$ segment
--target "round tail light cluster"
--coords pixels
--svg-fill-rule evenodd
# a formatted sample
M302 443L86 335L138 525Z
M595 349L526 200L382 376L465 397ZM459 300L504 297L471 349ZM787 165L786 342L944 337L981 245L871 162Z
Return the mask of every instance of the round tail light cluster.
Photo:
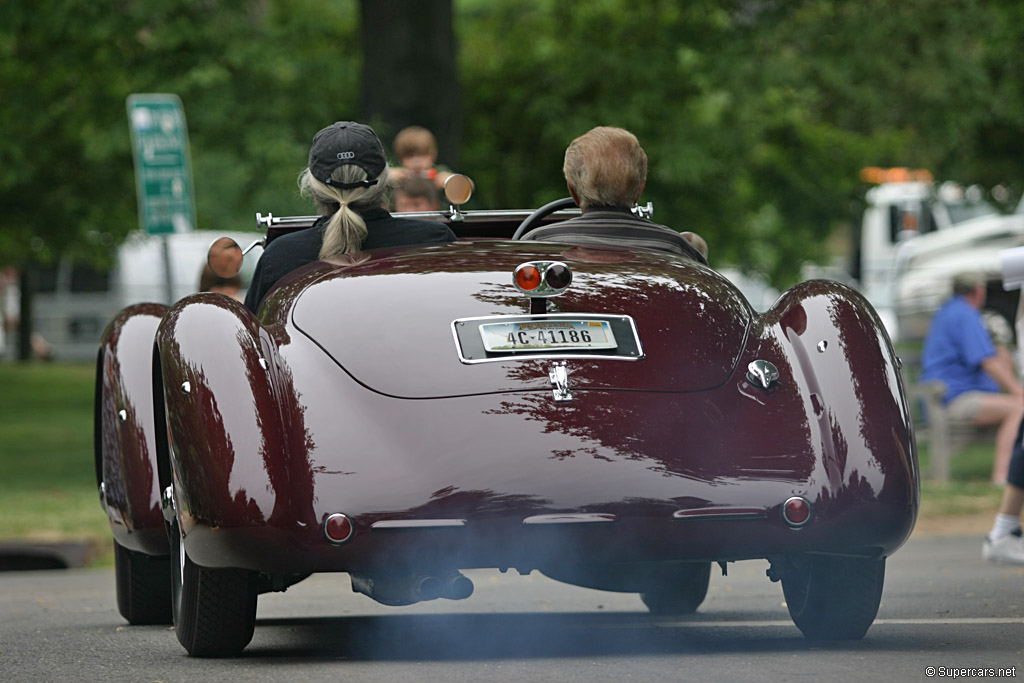
M809 522L811 515L811 505L804 497L795 496L786 500L782 508L782 515L785 521L790 527L795 528L801 527L805 525Z
M532 297L548 297L558 295L572 283L572 273L569 267L561 262L552 262L538 261L520 264L514 271L513 276L514 285L522 292Z

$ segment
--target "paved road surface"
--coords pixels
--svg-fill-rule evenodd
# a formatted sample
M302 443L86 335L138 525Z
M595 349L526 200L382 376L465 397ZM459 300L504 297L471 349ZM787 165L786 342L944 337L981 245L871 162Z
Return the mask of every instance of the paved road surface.
M261 596L255 638L240 659L202 660L187 657L168 627L128 627L116 612L112 570L74 570L0 573L0 681L300 681L465 682L490 681L669 681L692 680L772 681L927 680L927 667L1016 667L1017 677L1024 675L1024 568L982 564L979 538L914 538L889 561L886 588L878 619L863 642L807 643L788 619L780 587L764 578L765 561L731 564L728 577L713 576L708 599L694 618L650 618L636 595L597 592L556 583L536 574L525 577L488 571L468 572L477 583L475 596L463 602L437 601L406 608L386 608L350 591L345 575L318 575L282 594Z

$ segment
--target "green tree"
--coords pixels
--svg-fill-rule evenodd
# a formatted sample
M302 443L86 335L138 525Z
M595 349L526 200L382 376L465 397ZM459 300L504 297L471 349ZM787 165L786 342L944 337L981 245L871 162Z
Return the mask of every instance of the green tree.
M656 220L702 233L711 245L713 261L760 269L782 285L794 281L804 260L822 257L825 243L837 224L850 220L850 205L864 194L857 173L866 165L907 165L930 168L936 176L974 182L999 141L1020 130L1020 11L1011 3L926 0L844 2L837 0L761 3L698 0L687 2L606 0L584 3L534 2L526 9L512 0L467 3L459 17L468 140L463 164L493 204L538 204L565 191L560 175L561 153L572 138L595 125L621 125L636 133L649 154L651 171L645 198L656 202ZM1006 163L984 177L1011 183L1022 174Z
M361 59L357 11L352 4L319 0L223 0L199 3L169 3L162 0L97 1L40 0L5 3L0 8L0 89L6 102L0 110L0 262L22 264L31 257L45 261L68 251L87 252L97 260L138 223L125 98L134 92L172 92L181 96L189 124L200 227L228 230L252 227L254 211L262 206L282 212L303 210L294 185L313 133L326 121L354 117L359 108L358 67Z
M463 144L457 167L477 180L477 205L529 208L566 193L560 171L563 150L571 139L595 125L620 125L635 132L649 153L651 171L644 199L656 202L656 220L705 235L716 263L731 262L762 270L782 286L794 280L804 259L820 257L834 227L850 220L852 203L864 194L857 173L866 164L929 167L936 177L1009 186L1019 193L1022 183L1024 10L1011 1L905 0L750 2L743 0L595 0L577 4L548 0L437 0L436 7L452 8L462 95ZM313 132L329 121L362 117L364 45L402 47L384 40L390 11L416 12L412 5L390 5L375 21L361 22L360 3L323 0L210 0L199 3L169 3L164 0L17 0L0 5L0 262L18 264L76 250L99 258L137 222L124 97L133 92L174 92L182 98L189 124L200 228L247 229L254 211L307 212L294 189ZM451 124L461 115L438 107L453 100L452 77L419 77L412 105ZM410 89L400 80L373 93L408 99ZM420 73L392 54L400 76Z
M373 38L364 42L362 78L362 120L372 125L386 146L402 128L412 125L422 126L432 131L438 142L440 163L458 166L463 112L456 66L452 0L359 0L362 34Z

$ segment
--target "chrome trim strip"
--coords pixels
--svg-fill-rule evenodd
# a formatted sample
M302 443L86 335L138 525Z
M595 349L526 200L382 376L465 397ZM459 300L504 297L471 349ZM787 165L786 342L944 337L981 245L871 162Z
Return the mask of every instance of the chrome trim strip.
M410 520L383 520L375 522L371 526L371 531L380 531L410 529L449 528L456 528L465 527L467 523L465 519L414 519Z
M470 364L530 360L609 360L632 361L642 360L645 356L634 319L628 315L616 314L566 313L532 315L527 314L487 316L482 316L456 319L451 324L452 333L459 359L464 364ZM615 318L628 322L638 352L636 356L602 355L597 354L558 352L536 354L527 352L516 355L510 354L494 358L468 359L463 355L456 325L480 321L507 322L511 319L522 320L531 318L542 320L564 318L586 320L607 320Z
M767 519L768 513L766 508L734 508L713 507L705 508L676 510L673 514L673 519L682 520L718 520Z
M618 521L617 515L606 513L565 513L563 514L553 514L537 515L528 517L523 520L523 526L535 526L557 524L604 524L616 522Z

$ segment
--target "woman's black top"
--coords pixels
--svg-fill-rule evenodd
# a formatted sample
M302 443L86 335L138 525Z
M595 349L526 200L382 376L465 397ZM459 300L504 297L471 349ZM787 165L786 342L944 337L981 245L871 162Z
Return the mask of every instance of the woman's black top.
M330 218L325 216L318 219L311 227L278 237L269 244L258 262L245 299L245 306L254 313L268 292L278 280L299 267L318 260L325 229ZM368 235L360 249L365 250L386 247L433 243L446 243L457 239L451 229L442 223L418 219L395 217L383 209L372 209L360 213L366 224Z

